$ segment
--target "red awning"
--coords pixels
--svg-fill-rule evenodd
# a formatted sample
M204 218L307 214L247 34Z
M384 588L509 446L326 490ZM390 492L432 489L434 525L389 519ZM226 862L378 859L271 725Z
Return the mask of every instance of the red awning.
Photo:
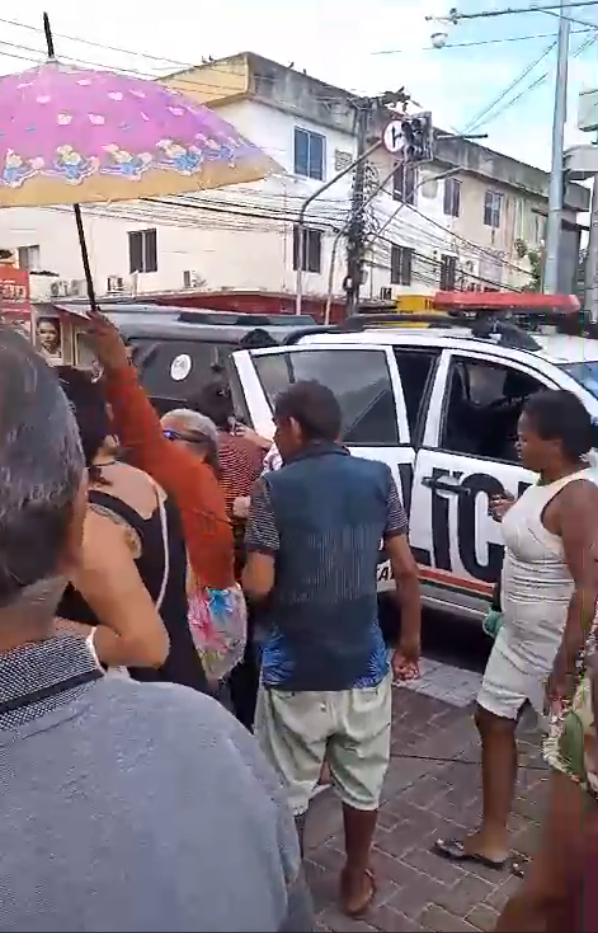
M473 311L477 310L500 311L517 311L523 314L527 312L533 313L555 311L565 314L574 314L580 311L580 301L575 295L561 294L548 294L532 292L479 292L439 291L434 295L433 302L437 309Z

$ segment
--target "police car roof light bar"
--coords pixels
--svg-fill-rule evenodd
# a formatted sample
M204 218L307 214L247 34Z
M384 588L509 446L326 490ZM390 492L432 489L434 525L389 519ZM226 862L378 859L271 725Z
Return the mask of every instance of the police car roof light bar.
M473 311L478 312L533 315L534 314L574 315L580 312L580 302L577 296L569 294L549 294L533 292L491 292L438 291L433 298L434 307L448 311Z
M464 313L452 312L440 313L436 312L422 313L404 312L406 313L354 315L339 325L338 330L358 332L372 328L394 326L402 324L423 324L435 329L458 328L470 328L472 336L489 341L497 337L500 344L515 349L523 349L531 351L539 350L540 346L531 335L512 321L486 313L482 314L475 312Z

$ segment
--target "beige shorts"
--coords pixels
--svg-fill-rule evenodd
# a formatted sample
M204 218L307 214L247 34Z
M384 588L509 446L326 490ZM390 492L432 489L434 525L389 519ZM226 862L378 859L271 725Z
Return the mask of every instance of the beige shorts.
M389 764L392 703L392 678L389 673L378 686L334 692L287 692L261 686L256 709L255 732L261 747L287 787L289 802L295 817L307 811L324 759L329 765L332 782L342 802L358 810L374 810L378 807L383 784Z

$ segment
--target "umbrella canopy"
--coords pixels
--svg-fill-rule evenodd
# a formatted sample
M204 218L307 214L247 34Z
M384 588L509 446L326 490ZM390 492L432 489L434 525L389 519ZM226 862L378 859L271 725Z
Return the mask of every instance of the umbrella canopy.
M35 206L114 201L181 193L258 180L283 169L210 109L155 81L132 78L118 73L80 69L52 60L41 66L0 79L0 206Z

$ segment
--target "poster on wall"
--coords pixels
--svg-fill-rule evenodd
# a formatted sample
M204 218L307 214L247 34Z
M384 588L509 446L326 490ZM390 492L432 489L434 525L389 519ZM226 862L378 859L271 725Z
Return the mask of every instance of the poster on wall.
M29 275L27 271L7 265L0 265L0 320L18 329L29 339L31 339L31 312Z
M35 347L50 365L72 364L73 358L72 342L73 338L71 325L57 313L41 311L35 311L32 315L32 335Z

